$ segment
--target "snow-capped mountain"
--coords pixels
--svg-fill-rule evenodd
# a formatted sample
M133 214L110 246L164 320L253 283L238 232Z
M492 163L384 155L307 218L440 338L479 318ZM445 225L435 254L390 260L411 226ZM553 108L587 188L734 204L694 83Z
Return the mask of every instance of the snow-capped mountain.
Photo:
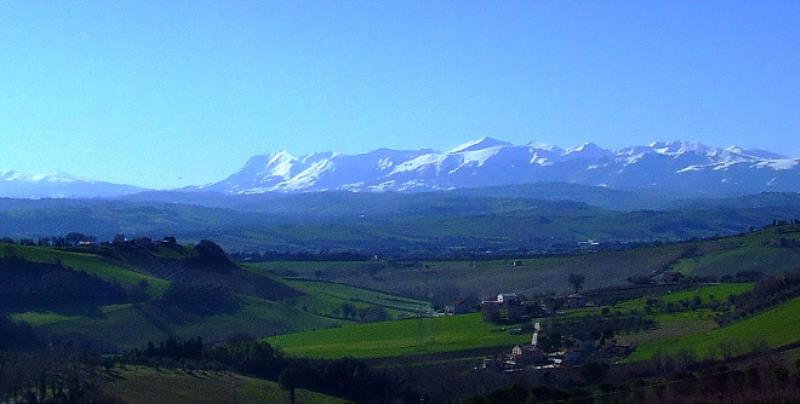
M105 182L88 180L59 172L51 172L35 175L26 174L16 171L0 171L0 197L11 198L80 198L115 197L142 191L143 189L132 186L115 184Z
M197 188L201 190L238 194L277 192L307 192L331 190L370 191L422 191L542 182L566 182L617 188L650 188L695 193L737 193L771 191L800 191L800 160L775 153L738 147L716 148L693 142L655 142L648 145L611 150L589 143L568 149L535 143L515 145L486 136L443 152L430 150L409 151L382 149L362 154L348 155L326 152L297 157L285 151L251 158L240 171L222 181Z

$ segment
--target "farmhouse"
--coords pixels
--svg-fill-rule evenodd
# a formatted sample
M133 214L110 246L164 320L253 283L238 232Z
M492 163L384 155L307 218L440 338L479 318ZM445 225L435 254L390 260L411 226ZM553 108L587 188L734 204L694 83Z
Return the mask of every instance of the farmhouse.
M503 294L498 294L497 298L497 302L501 304L514 305L519 305L522 303L522 299L515 293L507 293Z

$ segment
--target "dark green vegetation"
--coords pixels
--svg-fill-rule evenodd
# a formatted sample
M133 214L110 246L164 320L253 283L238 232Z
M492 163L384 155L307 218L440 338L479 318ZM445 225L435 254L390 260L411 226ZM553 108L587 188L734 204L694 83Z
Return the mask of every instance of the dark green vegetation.
M675 202L667 207L653 202L675 200L654 195L560 184L413 194L366 194L339 192L306 194L233 196L189 193L150 193L134 196L125 201L79 200L0 200L0 231L7 236L32 238L78 230L107 240L117 233L152 237L170 234L188 240L213 239L229 250L355 250L370 253L377 252L418 253L430 256L443 256L473 250L514 251L541 251L575 247L577 241L592 239L608 243L680 239L738 233L752 226L762 226L776 218L800 218L800 205L796 194L769 194L741 199Z
M206 345L200 338L185 340L171 338L158 344L149 343L146 348L130 350L114 361L107 362L107 367L113 367L118 362L124 365L131 364L171 368L194 369L216 369L234 371L250 376L276 381L289 393L290 397L295 395L297 389L305 388L342 397L358 402L373 402L390 398L412 400L418 397L402 381L389 377L387 373L369 366L363 362L348 358L336 360L316 360L289 357L265 343L247 339L233 339L222 344Z

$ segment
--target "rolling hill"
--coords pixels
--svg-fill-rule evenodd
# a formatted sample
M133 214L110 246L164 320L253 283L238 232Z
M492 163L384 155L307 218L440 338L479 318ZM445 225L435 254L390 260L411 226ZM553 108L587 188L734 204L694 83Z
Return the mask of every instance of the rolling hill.
M186 338L202 336L211 342L245 334L260 337L312 329L326 328L367 319L358 315L365 312L382 314L384 319L414 316L426 303L343 285L322 282L286 281L257 270L239 267L203 243L187 246L159 242L144 243L137 241L105 246L71 250L6 244L0 245L0 253L5 261L0 262L0 269L8 282L10 273L24 283L20 288L29 291L52 291L51 279L87 276L97 280L90 284L55 285L65 300L57 305L49 304L56 295L29 295L2 300L15 305L4 308L13 319L30 323L39 333L91 345L105 352L112 352L141 346L149 341L159 341L171 336ZM94 296L102 285L113 290L113 300L105 303L97 298L88 301L80 296ZM37 277L20 277L20 272L9 272L22 265L44 271ZM346 304L354 307L352 316L345 317L342 309ZM94 285L95 290L83 291L82 285Z
M0 200L0 234L16 238L50 237L76 231L110 240L117 233L156 238L172 235L184 240L213 239L229 250L306 250L359 251L368 254L391 251L403 254L446 255L451 251L480 250L512 250L541 251L560 246L574 249L577 241L591 239L609 243L662 240L676 241L690 238L734 234L770 223L777 218L800 218L800 207L788 193L782 205L751 201L738 208L733 200L721 205L698 205L667 210L617 210L626 194L606 197L599 193L585 196L586 201L618 207L608 209L558 199L557 192L552 199L533 199L521 196L460 195L456 193L383 194L364 194L345 192L328 193L214 197L218 207L199 206L195 203L171 203L155 201L51 200Z
M585 276L587 289L626 284L631 277L648 277L655 273L668 270L679 271L687 275L719 277L745 271L757 271L774 274L800 269L800 248L795 240L800 240L800 225L774 227L735 236L649 247L642 247L621 251L589 252L581 254L522 259L514 266L515 259L462 261L456 260L418 260L366 262L265 262L257 264L260 268L277 274L286 273L310 279L319 275L328 280L407 295L432 296L434 300L451 299L461 296L491 296L498 293L514 291L531 296L568 292L570 288L566 277L572 273Z

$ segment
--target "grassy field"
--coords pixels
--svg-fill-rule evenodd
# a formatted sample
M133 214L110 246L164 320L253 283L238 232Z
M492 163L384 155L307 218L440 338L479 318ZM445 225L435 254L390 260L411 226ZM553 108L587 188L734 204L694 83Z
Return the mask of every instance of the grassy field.
M693 351L701 358L712 357L719 357L725 349L730 350L733 355L745 353L760 345L764 345L775 348L800 341L800 298L796 298L778 306L749 318L734 323L727 326L689 335L677 336L667 336L643 342L627 360L631 361L642 360L650 358L657 352L674 353L683 349Z
M52 263L61 262L65 267L95 275L110 282L128 286L135 286L142 281L146 281L148 285L147 290L151 297L159 297L167 288L170 282L147 274L142 273L131 267L124 266L95 255L73 252L41 247L14 245L2 245L0 249L0 256L17 256L30 261L46 263Z
M302 280L285 280L284 282L296 289L303 291L306 295L298 298L290 299L295 307L300 307L311 313L327 317L341 318L341 306L347 302L360 309L372 306L377 306L386 309L393 319L399 319L419 316L419 312L426 312L430 307L429 303L386 294L342 284L322 281Z
M108 381L103 387L105 391L129 404L172 403L179 404L214 403L290 403L288 392L281 389L277 383L236 374L216 372L189 372L170 370L159 370L143 367L128 367L124 369L114 369L107 377ZM304 390L297 390L296 404L333 404L346 403L346 401L329 396Z
M271 337L266 341L281 348L289 355L299 356L333 358L349 357L368 358L378 358L440 352L456 351L498 346L510 346L530 340L530 335L510 335L506 327L500 327L484 322L479 313L465 315L438 317L433 319L427 318L422 321L415 319L346 326L340 328ZM420 346L420 327L424 343Z

